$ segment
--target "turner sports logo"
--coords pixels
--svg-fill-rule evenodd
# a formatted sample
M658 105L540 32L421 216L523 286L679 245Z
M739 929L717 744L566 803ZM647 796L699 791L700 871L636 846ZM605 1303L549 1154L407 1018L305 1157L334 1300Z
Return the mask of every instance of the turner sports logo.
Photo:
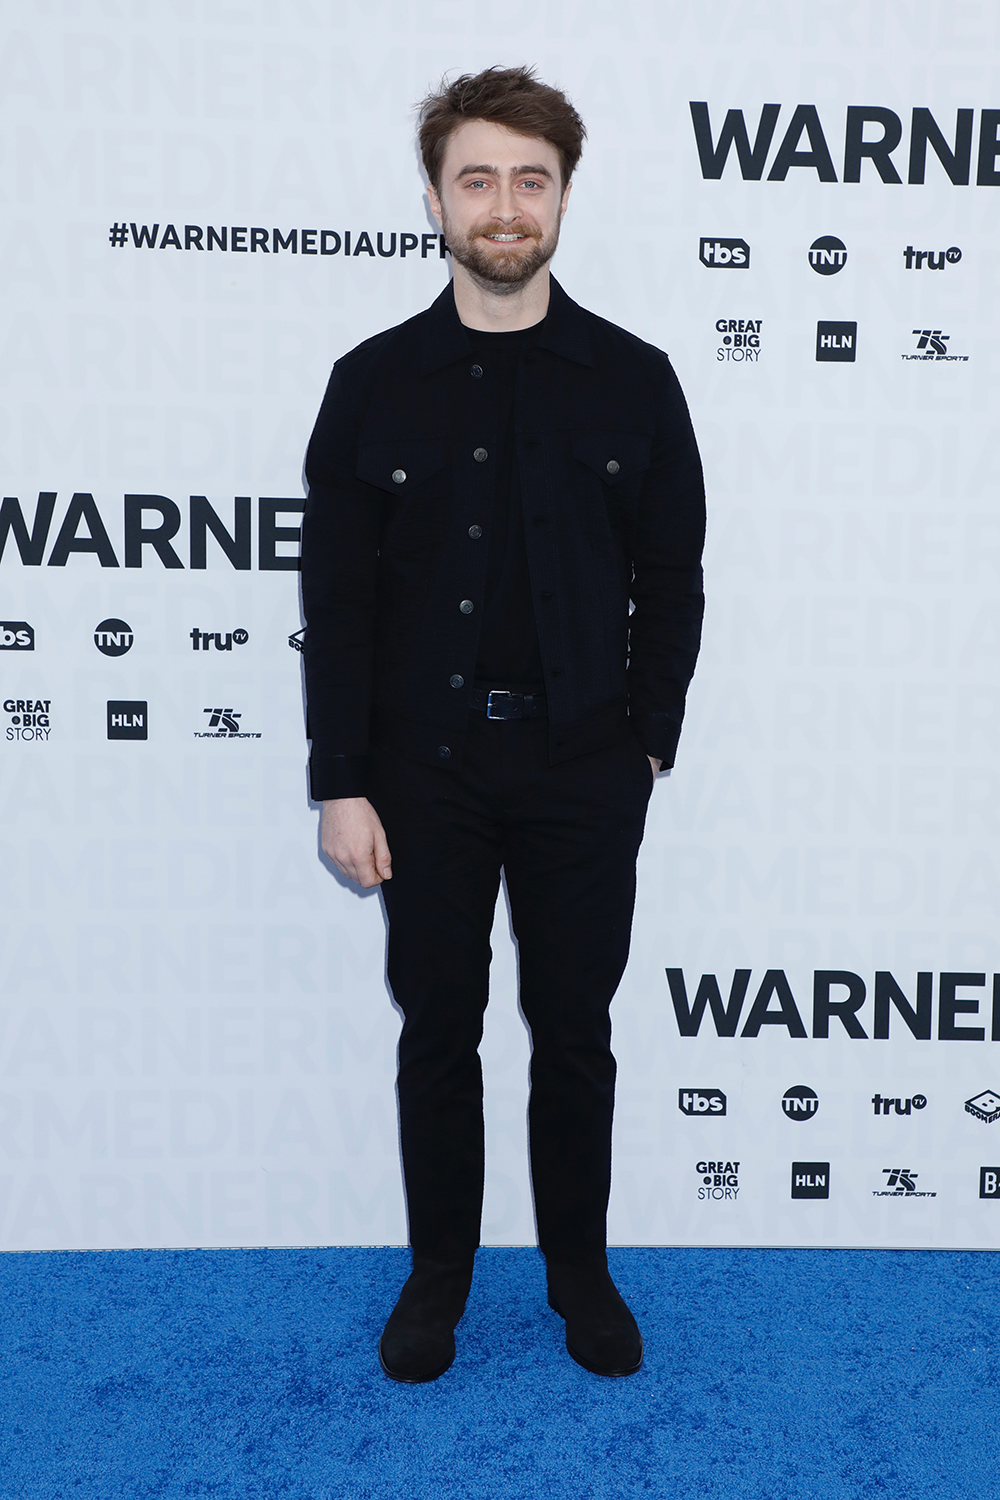
M691 1000L682 968L665 969L679 1034L684 1037L696 1037L708 1013L719 1037L758 1038L765 1027L780 1028L790 1037L828 1039L834 1022L836 1035L854 1040L885 1039L902 1028L918 1040L982 1042L987 1039L1000 1042L1000 973L992 976L990 1015L986 1014L987 998L985 973L945 972L937 974L922 971L904 988L889 971L877 971L870 987L860 975L849 971L821 970L812 975L811 1031L807 1031L801 1007L784 970L768 969L760 980L750 1003L752 969L735 969L725 999L716 974L701 974ZM978 1020L986 1024L967 1024Z
M927 107L912 108L907 145L901 150L904 126L899 113L882 106L847 106L840 178L827 140L840 139L823 126L817 107L799 103L785 118L779 140L778 125L783 106L772 103L763 104L752 140L743 109L730 108L714 140L707 101L691 101L689 106L703 179L720 180L733 150L744 181L761 181L770 155L769 182L785 182L791 168L814 170L820 182L860 183L864 162L866 179L899 185L903 180L899 168L903 167L909 185L922 185L926 180L928 147L937 159L938 167L954 185L969 185L972 173L975 109L957 109L953 127L942 114L940 123ZM1000 187L1000 108L979 110L975 185Z
M882 1170L886 1183L884 1188L873 1190L873 1197L909 1198L936 1198L936 1191L916 1190L916 1182L919 1174L909 1168L893 1167Z
M77 492L61 502L57 492L40 491L33 511L17 497L7 496L0 503L0 564L11 565L65 567L72 555L81 554L103 568L141 568L151 562L165 568L202 570L225 563L237 571L293 571L299 568L300 525L285 524L285 519L303 513L303 498L258 496L253 526L250 496L235 497L231 508L212 505L204 495L190 495L185 515L173 499L160 495L125 494L122 510L99 506L90 492Z
M234 739L251 739L260 740L261 732L249 732L242 729L240 723L242 712L235 711L231 708L207 708L202 711L208 716L208 728L193 733L195 738Z

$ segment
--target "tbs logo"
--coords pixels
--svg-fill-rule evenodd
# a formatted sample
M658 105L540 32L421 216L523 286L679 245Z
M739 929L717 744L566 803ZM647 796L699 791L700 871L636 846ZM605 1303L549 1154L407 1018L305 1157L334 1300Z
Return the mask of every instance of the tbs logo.
M726 1095L719 1090L712 1088L679 1090L678 1107L687 1116L712 1115L717 1117L726 1115Z
M0 649L34 651L34 629L25 621L0 621Z
M744 239L711 239L702 237L700 241L699 257L702 264L709 268L750 269L750 247Z

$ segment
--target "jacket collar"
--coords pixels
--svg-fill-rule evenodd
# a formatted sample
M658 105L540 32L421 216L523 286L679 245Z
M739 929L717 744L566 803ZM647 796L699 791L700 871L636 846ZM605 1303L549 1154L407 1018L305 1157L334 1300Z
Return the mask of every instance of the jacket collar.
M447 286L422 316L420 366L421 374L430 374L457 360L471 356L471 344L456 311L452 281ZM565 292L555 278L550 277L550 298L544 332L538 343L539 347L586 366L593 366L595 361L585 313Z

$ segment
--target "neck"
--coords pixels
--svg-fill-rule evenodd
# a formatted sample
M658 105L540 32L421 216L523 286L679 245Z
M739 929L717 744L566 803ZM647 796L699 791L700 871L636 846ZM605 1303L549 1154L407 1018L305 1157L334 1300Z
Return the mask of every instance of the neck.
M543 320L547 313L550 295L550 277L548 264L541 267L529 281L522 286L500 292L468 271L464 266L454 263L453 285L456 308L462 324L474 330L496 332L511 332L531 327Z

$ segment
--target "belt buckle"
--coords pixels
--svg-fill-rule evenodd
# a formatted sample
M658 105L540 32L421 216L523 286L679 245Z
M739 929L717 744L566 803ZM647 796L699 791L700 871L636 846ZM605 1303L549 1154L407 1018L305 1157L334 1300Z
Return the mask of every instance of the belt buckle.
M511 692L507 690L490 690L487 699L486 715L487 719L496 720L503 720L509 717L508 715L501 713L494 714L492 711L494 698L503 698L512 699L515 695Z

